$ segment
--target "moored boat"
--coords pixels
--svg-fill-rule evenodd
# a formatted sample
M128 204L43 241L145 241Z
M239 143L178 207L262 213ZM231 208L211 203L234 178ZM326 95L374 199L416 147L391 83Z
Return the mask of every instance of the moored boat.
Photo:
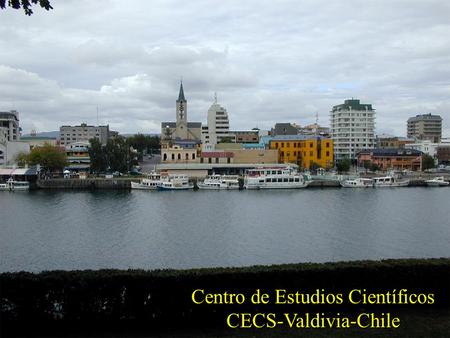
M0 184L0 190L7 191L25 191L29 190L29 182L25 181L16 181L11 178L4 183Z
M409 185L409 180L407 179L399 179L393 176L386 176L382 177L374 177L373 180L373 187L405 187Z
M372 179L366 178L355 178L357 179L353 179L345 180L340 182L341 186L345 188L362 188L373 187L374 182L373 181Z
M187 175L168 175L167 179L166 180L162 180L160 185L156 186L158 190L186 190L193 189L194 185L189 182L189 179Z
M234 190L239 189L239 181L237 176L217 175L212 175L207 177L204 181L197 184L199 189L212 190Z
M444 180L444 177L442 176L440 177L436 177L432 179L428 180L425 181L425 182L428 186L437 187L444 186L448 186L449 184L449 182Z
M247 170L244 180L244 187L247 189L294 189L305 188L307 185L303 176L291 167L283 168L262 167L262 168L251 169Z
M157 190L157 187L162 184L161 183L163 180L160 174L154 173L152 173L148 175L148 177L143 179L139 182L131 182L131 187L132 189L145 190Z

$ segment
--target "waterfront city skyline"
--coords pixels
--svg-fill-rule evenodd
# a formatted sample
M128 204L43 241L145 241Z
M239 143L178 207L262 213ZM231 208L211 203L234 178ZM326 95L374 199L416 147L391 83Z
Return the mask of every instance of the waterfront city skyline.
M99 109L99 122L123 133L159 133L160 122L172 119L179 81L182 75L191 120L206 122L207 110L214 101L214 92L218 92L218 102L228 110L232 129L271 128L277 122L314 123L318 112L320 125L329 126L329 113L333 106L353 97L373 105L377 114L376 132L405 136L407 119L418 114L429 113L440 115L444 119L443 136L450 136L449 48L446 32L450 29L446 14L450 5L440 2L425 3L418 1L389 3L382 1L372 5L357 1L345 2L307 2L300 5L293 1L285 1L274 4L267 1L242 3L235 1L218 4L212 8L209 2L197 1L187 4L176 1L144 2L134 2L124 9L117 0L105 3L78 1L54 3L54 10L48 12L37 9L30 18L19 11L6 10L1 13L7 31L0 39L0 111L18 110L24 132L58 130L60 125L85 123L97 125L97 105Z

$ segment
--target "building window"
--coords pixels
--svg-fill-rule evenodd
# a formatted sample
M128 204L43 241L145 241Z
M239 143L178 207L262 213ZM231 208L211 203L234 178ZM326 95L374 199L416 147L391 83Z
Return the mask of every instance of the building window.
M219 163L219 158L215 158L215 163Z
M275 143L275 148L279 149L278 148L278 142Z
M227 163L231 163L231 158L229 156L227 159Z
M177 154L179 155L177 156L178 160L181 160L181 154Z
M192 160L195 160L195 153L192 153Z
M310 151L310 155L312 158L313 154L313 151Z
M310 148L313 148L313 143L311 141L310 146Z
M175 154L172 154L171 158L172 156L172 160L175 160Z
M329 157L330 156L330 152L328 151L326 151L326 156Z
M282 142L281 145L282 148L284 148L284 142Z
M326 144L327 149L328 148L330 147L330 143L328 141Z
M185 159L188 160L189 160L189 155L187 152L185 155Z
M212 163L212 158L208 158L208 163Z

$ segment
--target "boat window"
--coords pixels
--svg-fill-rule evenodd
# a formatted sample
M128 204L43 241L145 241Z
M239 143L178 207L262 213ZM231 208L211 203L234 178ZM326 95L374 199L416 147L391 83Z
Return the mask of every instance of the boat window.
M289 179L288 178L284 178L283 181L284 182L289 182Z
M282 178L278 178L277 180L278 182L282 182L283 179Z
M297 177L296 176L294 180L296 181L294 182L299 182L299 178Z

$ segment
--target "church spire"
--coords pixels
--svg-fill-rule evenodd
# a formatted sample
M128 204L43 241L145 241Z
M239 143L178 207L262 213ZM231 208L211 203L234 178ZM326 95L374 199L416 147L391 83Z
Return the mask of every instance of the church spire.
M177 101L186 101L184 94L183 85L182 81L181 79L180 85L179 96Z

